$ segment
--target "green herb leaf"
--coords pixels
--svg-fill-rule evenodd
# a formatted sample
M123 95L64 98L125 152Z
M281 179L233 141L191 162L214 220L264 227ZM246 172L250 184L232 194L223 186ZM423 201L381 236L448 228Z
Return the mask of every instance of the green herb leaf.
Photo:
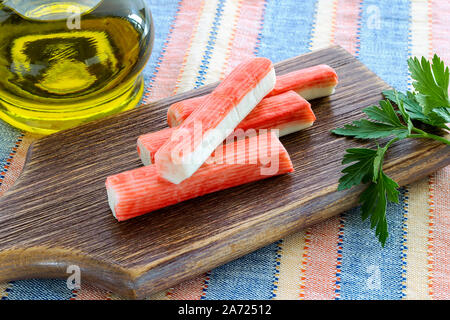
M352 122L352 125L346 125L342 128L335 129L332 132L338 135L349 136L362 139L374 139L388 137L390 136L405 137L410 133L407 126L402 124L389 100L380 101L380 106L372 106L364 109L363 111L372 121L364 119Z
M437 108L433 109L432 115L434 114L441 119L442 119L442 121L446 123L450 123L450 109L448 108L440 107L442 108Z
M387 201L398 203L399 202L398 195L399 197L398 184L386 175L384 173L381 169L378 176L377 182L372 182L366 190L360 195L361 211L363 220L366 220L370 215L371 228L376 228L376 235L384 248L384 246L388 237L388 227L386 217Z
M338 190L343 190L348 189L356 185L370 181L373 177L373 172L374 160L377 155L377 151L369 149L363 148L355 148L351 149L347 149L343 159L342 164L346 164L356 162L341 171L345 174L340 178L339 183Z
M418 58L411 58L408 60L408 64L413 80L413 86L417 91L416 100L422 105L425 116L436 108L443 107L450 107L450 102L448 98L448 90L450 75L448 67L445 67L444 62L435 54L432 60L432 65L423 56L420 62Z
M429 125L444 129L449 129L446 124L450 122L450 113L449 108L436 108L434 109L426 115L423 113L421 105L417 102L416 97L414 93L408 92L405 94L398 92L394 90L388 90L383 92L386 98L397 104L398 104L397 99L402 102L405 110L412 120L416 120Z
M398 93L399 92L395 91L395 101L398 107L403 119L407 125L408 129L408 134L411 134L413 127L414 127L410 116L406 110L405 105L404 107L404 102L399 98Z
M374 159L373 168L373 173L372 182L377 182L379 174L379 172L382 167L383 162L385 154L387 150L387 148L381 148L379 146L376 152L376 155Z

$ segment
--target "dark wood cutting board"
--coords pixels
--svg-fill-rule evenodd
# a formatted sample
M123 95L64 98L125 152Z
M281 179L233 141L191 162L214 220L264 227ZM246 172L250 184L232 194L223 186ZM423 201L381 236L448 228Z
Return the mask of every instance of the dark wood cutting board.
M138 167L140 163L136 151L136 138L141 134L164 128L166 124L166 109L174 102L211 92L213 85L171 97L131 111L46 137L35 142L30 149L25 169L16 185L0 199L0 281L37 277L67 277L67 265L78 265L81 269L82 281L91 282L126 297L142 298L246 254L296 231L356 206L362 187L343 192L336 192L342 168L340 162L346 148L369 145L363 142L334 136L329 131L362 117L361 109L378 102L388 85L342 48L332 47L284 61L276 65L277 74L282 74L298 69L325 63L335 68L340 78L340 83L335 94L328 98L318 99L312 102L318 120L313 128L281 138L291 156L297 172L203 196L120 224L114 219L108 206L104 183L107 176ZM386 172L402 185L415 181L450 163L449 148L434 141L406 141L394 145L385 164ZM379 245L374 237L374 245Z

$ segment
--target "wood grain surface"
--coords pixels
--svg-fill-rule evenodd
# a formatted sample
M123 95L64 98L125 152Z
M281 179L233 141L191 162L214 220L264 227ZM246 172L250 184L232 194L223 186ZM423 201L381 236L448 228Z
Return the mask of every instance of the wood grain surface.
M328 98L314 100L312 104L318 120L313 128L281 138L291 156L296 172L219 192L179 204L119 224L113 217L108 206L104 183L107 176L140 166L136 150L136 140L139 135L166 127L166 109L174 102L211 92L214 85L174 96L137 109L49 136L35 142L30 149L25 170L16 185L0 199L0 281L38 277L67 277L66 271L67 265L78 265L81 269L82 281L90 282L129 298L142 298L237 258L296 231L356 206L361 187L342 192L336 192L342 168L340 164L345 148L370 145L364 142L333 136L329 131L362 117L361 109L378 102L388 85L342 48L332 47L284 61L276 65L277 74L324 63L335 68L340 78L340 83L335 94ZM435 142L422 140L397 143L392 147L385 164L386 172L402 185L415 181L450 163L450 148ZM379 245L374 237L374 245Z

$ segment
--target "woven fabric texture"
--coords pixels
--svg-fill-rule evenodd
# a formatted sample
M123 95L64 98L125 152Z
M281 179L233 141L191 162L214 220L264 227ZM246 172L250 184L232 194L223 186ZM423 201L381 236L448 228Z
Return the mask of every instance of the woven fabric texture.
M144 73L146 85L143 103L147 103L172 95L196 88L221 79L243 59L254 56L268 57L275 62L333 44L339 44L363 62L389 84L399 90L406 90L412 86L406 63L408 56L431 56L436 52L450 65L450 2L446 0L282 0L147 0L153 14L156 33L153 53ZM388 217L390 237L384 250L378 243L367 222L362 222L359 212L355 209L286 238L200 276L157 294L148 299L450 299L450 221L449 198L450 166L421 181L401 189L400 203L388 207ZM83 282L80 290L68 290L65 280L23 280L0 284L0 298L5 299L121 299L113 293L102 290ZM22 169L27 148L37 136L19 131L0 121L0 195L10 187Z

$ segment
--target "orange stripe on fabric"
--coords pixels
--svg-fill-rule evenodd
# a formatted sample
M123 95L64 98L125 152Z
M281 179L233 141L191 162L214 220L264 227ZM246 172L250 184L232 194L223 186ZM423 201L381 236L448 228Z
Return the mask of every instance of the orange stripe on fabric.
M203 292L208 275L203 273L202 275L192 279L184 282L168 290L167 295L168 299L179 300L200 300L203 294Z
M433 268L432 291L434 299L445 300L450 299L450 212L450 202L449 198L450 192L450 166L447 167L435 173L433 177L434 187L434 225L433 244L433 254L432 256Z
M449 38L450 34L450 1L446 0L436 0L432 1L431 8L432 30L432 41L431 41L434 52L440 56L444 61L446 65L450 65L450 42Z
M428 291L430 296L433 297L433 293L434 263L434 237L435 203L434 197L435 191L435 180L434 176L430 176L429 181L429 197L428 201L429 207L429 219L428 232L427 243L428 241L427 250L427 261L428 269L427 267L428 275Z
M28 133L24 134L26 135L21 135L16 145L12 150L11 156L14 157L6 163L6 167L0 168L0 172L5 176L4 179L0 180L0 197L13 185L20 175L24 165L26 159L26 155L31 144L34 141L40 137L39 135Z
M341 46L352 54L355 55L357 51L358 43L358 33L359 21L361 9L361 2L353 0L338 0L337 8L336 21L336 25L334 33L335 36L334 41L337 44Z
M174 94L178 76L183 65L186 53L189 49L191 37L196 29L196 24L192 22L197 21L199 14L199 10L202 6L203 0L185 0L180 3L180 7L170 32L170 38L165 48L162 61L158 67L156 76L154 80L153 88L145 98L145 102L149 102L158 100Z
M450 165L434 174L430 179L430 215L432 218L430 225L430 229L428 248L428 255L429 277L428 282L430 295L435 299L450 299L450 253L449 249L450 239L450 208L448 199L450 192L449 187ZM450 31L450 2L447 0L434 0L431 4L430 16L431 22L431 40L432 52L440 56L446 65L450 65L450 41L449 37Z
M230 53L230 58L225 70L225 74L227 74L241 62L254 56L256 47L258 42L258 35L261 29L264 11L264 5L265 1L261 0L258 1L246 0L241 3L240 13L235 34Z
M335 285L336 273L337 249L339 226L339 217L333 217L311 228L310 231L309 248L307 252L308 257L307 262L307 268L305 269L304 298L308 300L315 299L323 299L327 300L335 298Z

